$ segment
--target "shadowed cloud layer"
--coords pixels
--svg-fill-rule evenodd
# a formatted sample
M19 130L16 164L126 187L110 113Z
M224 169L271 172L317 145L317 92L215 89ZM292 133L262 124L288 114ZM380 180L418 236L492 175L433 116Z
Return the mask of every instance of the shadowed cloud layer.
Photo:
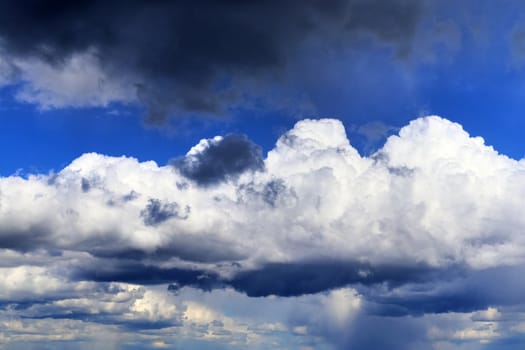
M4 78L28 83L18 93L18 99L49 108L73 106L104 106L112 102L131 102L139 100L146 105L148 122L162 123L169 115L191 113L222 115L235 106L246 104L246 94L260 97L267 94L266 90L289 70L290 65L302 62L300 50L308 42L320 42L329 47L355 46L355 38L368 38L392 45L401 55L409 51L423 5L418 1L406 0L382 1L288 1L164 1L65 1L48 0L31 2L3 1L0 5L0 61Z
M51 175L32 175L27 178L9 177L0 179L0 240L2 247L24 251L39 249L83 251L98 256L175 259L192 263L239 263L243 271L274 263L294 264L326 257L334 260L376 265L445 267L459 265L480 268L523 263L521 231L525 224L519 210L525 189L523 162L509 159L483 144L483 139L470 137L459 125L437 117L428 117L415 120L388 139L384 147L370 157L362 157L350 146L341 122L328 119L302 121L279 139L275 148L263 160L259 148L245 137L232 135L202 141L185 156L168 165L159 167L153 162L140 163L132 158L85 154L58 173ZM214 268L203 264L203 270Z

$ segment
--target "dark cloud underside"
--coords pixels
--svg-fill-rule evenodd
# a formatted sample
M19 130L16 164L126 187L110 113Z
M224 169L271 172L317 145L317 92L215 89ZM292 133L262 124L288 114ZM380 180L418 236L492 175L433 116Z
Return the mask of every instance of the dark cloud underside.
M94 50L108 76L117 77L122 74L134 81L137 96L147 105L149 122L160 122L175 112L194 112L220 114L241 100L245 91L237 83L256 78L259 85L278 80L298 56L296 52L306 41L311 39L330 45L348 45L354 38L369 34L374 38L395 45L400 53L408 52L421 13L422 2L414 0L374 1L357 0L345 1L341 0L327 1L314 0L298 1L160 1L70 1L35 0L31 1L1 1L0 6L0 41L5 52L16 57L38 57L59 66L73 54Z

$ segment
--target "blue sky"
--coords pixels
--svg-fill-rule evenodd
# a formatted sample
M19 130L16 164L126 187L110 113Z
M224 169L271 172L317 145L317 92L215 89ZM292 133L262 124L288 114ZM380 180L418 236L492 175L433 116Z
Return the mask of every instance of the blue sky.
M525 342L525 285L521 278L525 264L524 218L525 178L524 104L525 98L525 5L520 1L344 0L239 2L127 1L76 3L43 0L30 3L0 2L0 138L0 290L0 347L8 349L75 348L125 349L184 348L207 349L428 349L443 350L514 349Z
M172 157L180 156L199 139L227 133L245 133L269 151L282 131L289 129L297 119L308 117L333 117L343 121L355 146L364 152L364 146L358 135L351 135L351 129L376 121L399 128L415 117L431 114L439 115L462 124L471 134L483 137L499 151L517 159L523 156L521 140L523 93L522 79L524 59L513 45L513 32L520 22L513 10L517 2L506 2L502 8L480 11L470 27L468 20L445 6L431 18L423 17L413 38L413 51L398 59L394 47L375 47L366 43L332 52L318 54L316 47L303 49L300 54L306 57L289 63L290 69L284 84L270 86L278 96L284 95L292 101L283 107L272 105L272 95L258 107L241 105L217 117L199 118L198 112L181 118L174 112L168 125L150 126L143 124L144 109L136 102L123 104L117 100L108 105L94 108L64 106L42 110L38 103L28 103L14 98L21 85L7 85L1 90L2 113L5 117L2 133L2 143L23 154L23 157L11 152L2 164L2 174L8 175L19 169L44 171L57 170L82 153L92 151L114 155L126 154L144 160L153 159L163 164ZM306 109L296 106L297 102L310 105ZM298 94L303 96L300 101L294 100ZM482 30L474 26L485 26ZM28 146L32 152L25 151Z

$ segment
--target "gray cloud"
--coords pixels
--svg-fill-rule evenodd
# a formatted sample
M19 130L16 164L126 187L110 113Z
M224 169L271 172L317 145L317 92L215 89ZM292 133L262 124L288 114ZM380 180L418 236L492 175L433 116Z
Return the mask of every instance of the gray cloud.
M278 199L282 196L286 189L286 187L283 180L277 179L268 182L264 187L262 193L263 198L265 202L272 206L276 206Z
M145 208L141 211L140 215L143 219L144 224L150 226L155 226L160 224L171 218L174 218L183 220L187 219L190 213L190 207L188 206L181 208L179 206L176 202L169 202L165 203L157 199L150 199L148 203Z
M247 295L256 297L272 295L287 296L296 296L306 294L312 294L332 289L344 287L350 285L388 285L390 289L397 285L423 280L431 280L436 272L426 266L372 266L362 263L347 261L334 261L328 258L318 261L309 261L285 264L269 264L257 270L240 271L229 283L238 290L247 293Z
M245 135L228 135L222 138L201 142L203 149L189 154L186 156L172 161L172 165L176 167L182 175L196 182L201 185L213 185L238 176L247 171L259 171L264 169L264 165L261 147L253 143Z
M197 2L177 1L114 1L110 3L102 1L34 1L30 2L4 1L0 6L0 35L2 48L12 64L34 58L59 69L67 65L70 59L76 55L91 52L89 62L100 66L101 72L93 68L91 76L99 76L100 83L108 88L99 88L108 95L103 98L92 97L89 103L107 103L113 100L127 100L130 89L147 107L147 120L153 123L162 122L170 115L181 113L223 114L231 107L243 102L250 81L258 80L252 87L252 93L259 94L265 90L255 87L277 81L298 58L297 52L308 39L318 41L333 47L351 45L353 38L370 35L374 39L394 45L401 55L408 53L424 5L416 0L374 1L355 0L349 1L273 1L269 0L253 2L233 1L219 2L206 0ZM37 87L35 91L27 90L21 95L25 100L58 106L69 98L77 105L83 103L76 96L62 95L58 100L46 94L35 96L41 89ZM123 76L128 77L127 87L107 83L106 80L117 80ZM78 90L84 92L93 85L87 84ZM39 101L46 96L55 102ZM61 94L59 86L53 92Z
M386 348L396 350L419 350L428 349L431 345L428 341L425 335L425 328L423 324L417 320L412 319L390 318L362 315L359 320L350 326L350 331L337 339L334 339L338 349L343 349L370 350Z
M88 179L84 178L82 178L81 181L81 188L83 192L87 192L91 189L91 185Z

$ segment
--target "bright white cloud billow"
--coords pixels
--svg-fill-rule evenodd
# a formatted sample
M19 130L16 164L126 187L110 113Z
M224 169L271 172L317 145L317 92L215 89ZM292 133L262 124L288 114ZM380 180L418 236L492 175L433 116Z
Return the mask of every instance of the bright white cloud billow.
M413 120L371 157L363 157L351 146L340 121L330 119L304 120L282 136L264 160L248 138L230 135L202 141L185 156L163 166L126 157L85 154L57 173L0 178L0 228L1 264L0 299L5 306L1 318L12 319L40 318L32 327L41 327L47 318L72 319L58 326L96 330L99 323L113 324L126 342L138 341L156 347L174 344L168 333L190 341L177 346L198 348L195 338L241 348L264 348L269 339L276 343L268 348L331 347L364 349L391 345L388 336L398 332L394 338L447 349L464 342L493 343L505 335L519 335L525 284L521 281L525 252L523 209L525 205L525 163L497 153L480 138L469 136L459 125L435 116ZM136 335L131 329L147 322L152 330ZM6 345L23 332L9 331L3 335ZM403 326L393 326L391 316L397 316Z
M507 158L484 144L481 138L472 138L458 125L437 117L416 119L401 130L399 136L390 137L383 148L371 157L362 157L350 146L341 123L335 120L301 121L292 130L281 137L264 162L265 171L250 171L212 186L200 186L181 175L174 166L159 166L152 162L140 163L132 158L85 154L56 174L4 178L0 180L0 240L4 247L18 249L42 247L109 254L134 250L152 254L167 249L172 257L194 263L225 261L243 262L248 265L272 262L292 262L324 256L377 264L400 261L438 266L461 263L478 268L523 262L525 220L521 214L525 199L525 163Z

